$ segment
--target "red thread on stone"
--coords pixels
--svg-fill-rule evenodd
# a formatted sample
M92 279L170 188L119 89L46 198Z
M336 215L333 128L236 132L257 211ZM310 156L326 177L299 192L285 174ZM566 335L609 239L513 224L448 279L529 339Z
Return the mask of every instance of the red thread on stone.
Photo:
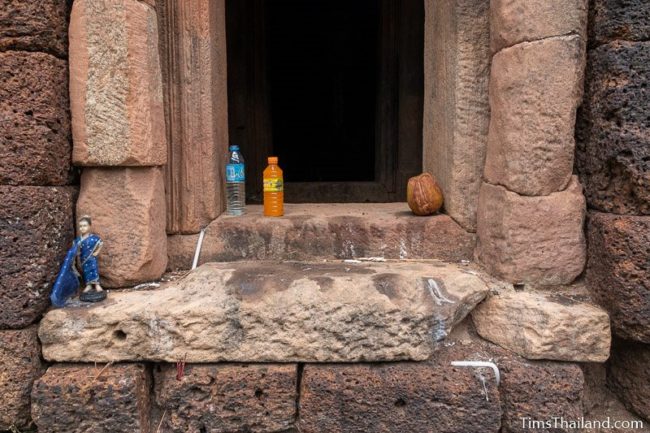
M185 354L182 360L177 361L176 365L177 371L176 380L180 381L184 377L184 373L186 361L187 354Z

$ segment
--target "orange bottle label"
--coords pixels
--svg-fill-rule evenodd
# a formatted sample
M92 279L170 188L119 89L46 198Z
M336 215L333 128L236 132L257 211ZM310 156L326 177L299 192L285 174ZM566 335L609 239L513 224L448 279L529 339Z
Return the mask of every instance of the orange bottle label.
M268 178L263 180L263 191L266 192L283 192L283 179L281 178Z

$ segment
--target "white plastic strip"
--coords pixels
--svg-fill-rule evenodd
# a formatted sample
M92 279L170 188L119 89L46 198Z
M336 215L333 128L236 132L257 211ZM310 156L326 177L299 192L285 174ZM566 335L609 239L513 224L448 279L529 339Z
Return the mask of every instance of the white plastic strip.
M202 246L203 241L205 232L205 228L202 228L200 232L196 247L192 265L191 269L194 270L198 265L198 263Z
M500 383L500 373L498 367L495 363L491 362L483 361L452 361L451 364L452 366L481 368L486 367L492 369L495 375L497 387Z

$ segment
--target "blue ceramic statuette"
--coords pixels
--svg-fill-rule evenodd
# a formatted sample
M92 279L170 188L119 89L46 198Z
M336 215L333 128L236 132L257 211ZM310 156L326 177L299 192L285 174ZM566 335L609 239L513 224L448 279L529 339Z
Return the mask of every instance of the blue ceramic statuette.
M78 230L80 235L73 241L73 245L68 251L53 287L51 295L52 304L59 307L64 306L67 300L77 292L83 279L85 287L80 295L80 301L97 302L106 298L106 294L100 284L97 257L101 250L103 243L99 236L91 233L92 219L88 216L82 216L78 222Z

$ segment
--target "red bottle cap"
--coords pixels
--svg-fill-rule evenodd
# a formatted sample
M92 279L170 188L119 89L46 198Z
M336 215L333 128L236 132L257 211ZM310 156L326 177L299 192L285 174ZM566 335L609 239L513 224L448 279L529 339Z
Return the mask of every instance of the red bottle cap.
M278 157L272 156L270 157L268 157L268 164L273 165L277 165L278 163Z

